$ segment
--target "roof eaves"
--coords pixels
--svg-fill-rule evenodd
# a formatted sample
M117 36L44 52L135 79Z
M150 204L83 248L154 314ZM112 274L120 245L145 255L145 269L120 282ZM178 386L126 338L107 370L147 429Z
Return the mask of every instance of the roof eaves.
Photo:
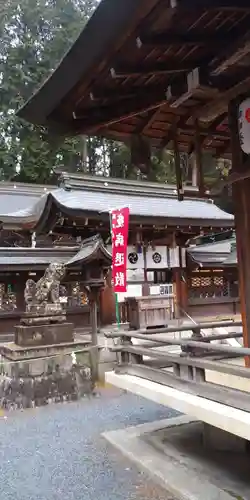
M107 52L110 51L109 59L118 51L123 42L123 40L128 34L133 32L144 13L149 12L159 0L128 0L121 2L114 0L102 0L94 13L80 34L76 41L63 58L56 69L17 113L18 116L36 124L45 124L49 116L56 107L77 84L85 76L85 87L93 78L94 73L103 68L107 60ZM93 37L93 32L98 35Z

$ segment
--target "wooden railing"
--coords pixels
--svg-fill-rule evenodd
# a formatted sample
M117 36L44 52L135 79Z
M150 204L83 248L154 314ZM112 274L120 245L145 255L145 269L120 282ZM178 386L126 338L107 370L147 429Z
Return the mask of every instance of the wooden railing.
M214 344L213 340L222 340L242 338L242 332L231 332L227 334L210 335L202 336L200 332L209 329L232 326L242 326L242 321L224 321L222 322L201 323L192 328L192 325L179 327L175 326L169 328L152 330L149 335L148 330L111 332L104 334L109 338L115 338L120 337L121 342L110 350L118 353L118 365L116 369L116 374L125 374L144 379L182 391L209 399L228 406L250 412L250 406L249 393L239 389L235 390L230 386L222 386L219 377L217 382L210 383L206 378L208 372L215 372L245 379L250 379L250 368L218 361L228 358L239 357L250 357L250 348L241 347L240 342L238 347L222 344ZM181 333L193 329L193 336L189 338L184 338L168 335L177 331ZM180 346L182 353L174 354L170 351L156 348L173 345ZM146 340L148 344L133 345L133 339Z

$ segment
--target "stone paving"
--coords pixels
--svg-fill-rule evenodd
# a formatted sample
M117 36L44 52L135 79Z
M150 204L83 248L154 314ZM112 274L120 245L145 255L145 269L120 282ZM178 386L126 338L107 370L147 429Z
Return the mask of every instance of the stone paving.
M102 432L170 417L176 415L172 410L159 406L130 394L121 393L115 389L109 388L101 391L100 397L86 398L78 402L53 405L36 409L11 412L0 417L0 454L1 500L82 500L176 500L164 490L157 486L151 479L141 472L129 461L107 444L101 436Z

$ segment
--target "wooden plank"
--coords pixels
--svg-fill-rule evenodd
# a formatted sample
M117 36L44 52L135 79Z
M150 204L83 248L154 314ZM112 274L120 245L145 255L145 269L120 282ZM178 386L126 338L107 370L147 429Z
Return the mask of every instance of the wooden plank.
M173 366L174 364L187 366L200 368L206 370L214 371L220 373L228 374L239 377L250 379L250 370L243 367L228 363L223 362L223 358L221 362L215 361L205 358L193 358L189 356L185 357L181 357L167 352L157 351L151 348L136 346L127 345L127 346L122 347L122 350L130 353L148 357L164 361Z

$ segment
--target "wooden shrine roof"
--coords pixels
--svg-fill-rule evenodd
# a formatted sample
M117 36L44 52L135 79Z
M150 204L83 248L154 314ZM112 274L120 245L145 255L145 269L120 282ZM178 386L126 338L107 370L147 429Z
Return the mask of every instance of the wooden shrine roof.
M190 260L200 268L219 268L227 266L237 266L236 243L235 235L230 238L220 241L216 241L203 244L199 244L195 246L192 246L187 249L187 254Z
M88 222L89 218L94 217L98 220L109 224L109 214L111 209L127 206L130 208L130 223L141 223L158 224L172 226L216 227L232 227L234 223L234 217L220 209L209 199L201 199L188 194L188 188L183 201L178 200L176 187L154 183L147 183L106 178L76 175L70 176L66 174L60 187L44 194L36 203L23 210L12 213L3 221L4 228L21 228L32 231L41 232L47 232L55 226L59 219L64 223L64 217L74 217Z
M49 266L50 263L60 263L64 264L69 268L73 267L79 269L83 265L85 265L96 260L102 260L106 266L111 266L112 256L105 247L102 238L98 235L93 236L93 237L83 240L81 244L73 247L61 246L56 246L44 248L32 248L22 247L0 248L0 271L19 270L42 270Z
M12 212L18 211L26 209L37 202L44 193L51 191L57 186L23 183L8 182L2 181L4 182L0 182L0 220L3 221Z
M96 260L102 260L107 266L111 266L112 260L112 256L110 252L106 248L102 239L99 235L95 235L95 236L88 238L83 241L79 250L66 264L69 267L76 265L83 264L87 264L91 261Z
M230 100L250 90L249 62L250 58L250 0L128 0L121 2L114 0L102 0L94 14L75 43L41 88L35 93L19 112L19 116L33 123L47 125L50 132L69 135L80 134L100 135L126 141L137 135L150 139L152 145L158 147L173 147L173 135L176 130L180 150L192 153L194 146L194 131L199 123L202 147L220 156L227 156L231 153L227 117L227 105Z
M53 247L41 248L37 247L35 248L19 247L1 248L0 246L0 271L19 270L42 270L49 266L49 264L53 262L60 263L67 263L79 251L79 247Z

